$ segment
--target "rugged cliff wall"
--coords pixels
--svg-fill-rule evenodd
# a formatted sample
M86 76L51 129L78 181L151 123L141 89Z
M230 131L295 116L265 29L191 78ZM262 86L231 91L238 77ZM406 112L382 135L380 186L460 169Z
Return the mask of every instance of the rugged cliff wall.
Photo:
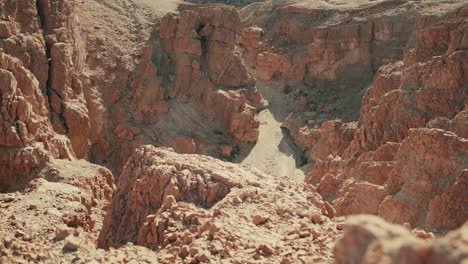
M254 119L258 108L263 108L262 99L253 85L253 80L246 71L235 41L242 28L238 12L235 8L224 6L207 6L200 8L189 5L180 5L178 14L170 14L160 20L151 18L151 11L143 4L126 3L102 5L98 3L76 3L72 1L2 1L2 33L1 50L8 55L18 58L24 67L32 73L30 78L37 80L39 90L45 98L43 114L47 116L56 134L65 136L71 143L71 151L79 158L84 158L105 165L114 170L120 170L134 148L145 143L171 146L182 152L211 154L219 157L230 158L234 147L240 144L255 142L258 135L258 122ZM125 7L139 8L146 12L126 16L119 30L112 27L115 19L97 16L99 12L108 12L117 17L121 16ZM168 11L175 7L162 5ZM79 15L84 19L84 25L80 24ZM116 37L114 41L108 41L107 37ZM164 10L159 9L160 17L164 15ZM94 25L87 19L96 20Z
M468 258L466 232L468 189L467 175L468 11L466 1L328 0L263 1L241 8L217 4L195 5L173 0L87 0L0 0L0 263L30 262L125 263L130 261L153 263L247 262L270 263L460 263ZM284 151L285 136L290 135L312 163L300 169L307 174L304 182L287 170L280 170L272 156L264 155L270 175L253 168L223 161L233 159L239 151L248 152L259 136L257 113L269 106L256 88L282 89L269 94L271 117L276 127L270 138L278 139L269 150ZM279 128L292 105L293 111L283 123L289 134Z
M385 65L378 71L373 83L366 91L358 124L333 121L326 122L317 129L299 126L293 122L286 126L297 129L293 133L299 144L310 150L315 167L305 180L317 184L319 192L328 200L332 201L339 214L370 213L379 214L392 221L402 224L407 222L413 225L444 230L459 226L466 220L466 206L463 201L467 199L466 192L466 166L463 161L467 159L466 118L467 79L466 72L466 7L449 14L440 22L432 24L415 33L413 42L405 51L404 60ZM448 212L444 208L452 208Z

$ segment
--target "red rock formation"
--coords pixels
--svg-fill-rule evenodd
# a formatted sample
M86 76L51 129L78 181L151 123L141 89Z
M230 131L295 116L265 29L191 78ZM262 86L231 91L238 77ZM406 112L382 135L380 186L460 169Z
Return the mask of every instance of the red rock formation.
M113 208L106 217L106 221L99 240L99 245L106 248L128 242L136 242L136 235L146 220L148 215L156 213L165 203L169 196L175 201L181 201L193 203L199 206L212 206L229 193L232 188L244 186L249 178L255 178L255 176L245 177L246 172L234 166L212 158L193 155L179 155L169 150L160 149L150 146L145 146L138 149L126 165L120 177L118 188L113 198Z
M2 211L0 221L1 244L0 249L0 262L7 263L21 261L37 262L50 261L71 261L78 253L60 256L52 252L59 252L63 250L86 252L87 258L93 258L96 250L92 243L97 231L102 227L103 211L109 204L114 187L114 178L108 169L83 160L79 161L53 160L33 175L33 179L19 192L0 194L0 207Z
M406 221L414 226L428 226L439 229L453 229L464 223L468 217L466 201L468 199L466 166L463 161L468 155L468 140L457 136L450 132L434 129L421 128L409 130L409 135L402 143L395 158L396 162L385 186L391 195L384 199L379 208L379 214L390 221L402 224Z
M412 235L410 231L401 226L389 224L375 216L367 215L349 217L345 225L343 237L337 243L334 250L335 263L422 263L460 263L468 257L468 253L467 248L462 246L467 240L465 235L467 224L461 228L448 234L447 236L428 243Z
M86 54L78 21L73 12L75 2L64 0L45 0L37 1L27 0L20 3L13 1L6 1L2 11L13 15L4 21L6 32L1 34L7 39L1 43L0 49L5 53L20 59L25 67L30 70L39 82L40 91L46 91L48 98L46 105L51 111L52 123L55 131L60 134L67 135L72 143L73 149L78 158L83 158L87 156L90 144L88 139L89 129L88 111L83 94L83 88L78 73L83 66Z
M45 44L41 30L41 21L37 10L36 1L28 0L23 1L3 1L0 7L0 11L2 19L0 23L0 32L1 38L6 39L0 43L0 48L6 53L21 60L27 69L31 71L37 79L41 90L45 90L48 77L48 64L46 54Z
M48 112L45 99L42 94L38 82L32 73L25 68L19 60L0 52L0 92L2 100L1 105L0 134L0 145L3 149L0 153L0 190L4 191L15 187L29 177L33 169L39 167L52 157L63 158L75 158L69 140L65 137L59 136L54 131L48 117Z
M468 80L465 71L468 54L463 50L464 44L456 37L451 37L443 43L433 44L432 40L438 36L467 34L466 28L467 20L456 13L452 19L430 26L417 34L416 48L409 50L405 62L398 62L387 65L380 69L372 85L365 94L358 127L347 149L338 154L333 148L320 155L312 155L316 162L315 168L307 177L308 182L320 182L317 189L328 199L333 201L338 214L345 215L356 213L372 213L382 215L385 219L401 224L408 222L413 225L443 229L451 229L462 225L467 218L463 201L467 199L466 195L465 168L462 161L468 157L466 150L466 114L464 110L467 95L465 86ZM372 195L361 195L366 192Z
M261 77L269 79L274 76L280 76L283 80L312 82L314 80L325 80L330 81L345 80L349 83L372 77L374 71L381 65L393 60L399 60L403 55L403 48L410 39L410 34L433 19L425 14L423 10L430 7L403 2L394 2L390 3L378 2L367 5L359 2L355 5L315 2L311 4L298 0L289 1L267 2L247 7L242 10L242 15L248 25L260 27L265 33L261 40L276 48L275 52L258 53L257 59L253 61ZM247 50L258 50L258 44L246 45Z
M0 125L0 146L4 148L0 153L0 173L1 177L0 190L10 189L30 175L31 170L41 165L49 159L49 155L64 158L72 158L74 155L68 139L56 135L49 121L48 102L43 93L46 89L46 83L48 76L48 66L44 41L41 29L41 23L36 6L36 1L2 1L0 8L2 19L0 29L1 40L0 45L0 65L1 73L0 82L2 101Z
M158 112L178 111L170 108L177 108L173 104L166 107L165 99L175 98L179 104L193 103L193 107L202 117L219 126L236 140L243 142L255 142L258 136L258 123L255 119L256 107L261 99L253 85L253 80L246 70L240 55L240 51L236 45L236 40L241 30L240 18L236 9L220 6L208 6L180 5L178 14L167 14L161 21L159 32L156 42L160 41L161 49L153 51L153 57L160 69L165 68L158 79L151 77L151 73L156 73L154 66L148 66L149 77L143 86L139 80L134 87L133 104L143 111L136 112L137 118L143 118L144 114L151 110L151 102L161 102ZM203 143L199 135L195 140L196 144ZM153 90L155 94L147 94L148 89ZM156 119L147 122L157 122ZM187 130L187 127L177 129ZM159 122L160 127L165 125ZM196 129L193 134L197 135ZM162 55L157 53L168 53ZM158 80L162 78L163 82Z
M276 262L292 262L296 260L330 262L330 242L339 234L337 226L342 220L333 218L333 209L322 202L317 194L303 188L302 183L293 183L286 177L273 178L253 169L244 169L238 165L220 161L206 156L181 154L151 146L143 146L138 149L125 167L99 239L99 245L106 248L118 246L127 242L131 242L156 250L161 262L217 262L222 261L243 262L252 259Z
M229 6L181 4L176 14L176 1L123 0L119 1L27 0L0 0L0 262L130 262L197 263L202 262L333 263L332 248L342 233L344 216L363 213L379 215L392 222L417 227L412 232L419 240L402 227L385 224L373 216L352 217L335 249L334 258L337 263L460 263L467 259L465 226L435 241L430 229L440 233L462 226L467 219L468 110L466 105L468 76L468 13L464 1L313 1L293 0L258 3L241 10ZM266 105L255 86L255 79L278 81L289 99L297 100L295 109L284 125L315 165L305 182L292 181L290 177L272 177L252 168L245 168L195 153L231 158L244 146L257 140L259 123L254 116ZM109 170L88 161L104 164L115 171L123 171L113 198L114 178ZM355 122L363 88L373 79L372 85L365 92L359 121ZM146 144L169 146L184 154Z
M283 125L283 126L291 131L293 137L300 148L309 153L311 159L316 160L325 159L328 155L337 156L335 155L341 156L348 147L353 138L356 128L354 123L346 123L341 120L332 120L325 122L318 128L312 128L305 126L298 128L298 124L294 122L297 120L289 116Z

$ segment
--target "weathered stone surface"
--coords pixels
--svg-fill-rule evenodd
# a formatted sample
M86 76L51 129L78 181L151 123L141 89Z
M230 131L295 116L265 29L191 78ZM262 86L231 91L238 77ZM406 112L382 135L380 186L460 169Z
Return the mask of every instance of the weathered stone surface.
M125 242L135 242L135 235L146 220L146 216L152 213L156 213L163 205L166 197L172 196L174 200L193 203L200 206L212 206L227 195L232 188L244 186L247 182L250 174L241 169L218 160L212 158L194 155L178 155L170 150L160 149L150 146L138 148L123 170L116 193L113 199L113 208L106 217L106 223L99 240L100 246L105 247L115 246ZM127 202L122 203L123 196ZM256 178L253 174L249 178Z
M379 214L389 221L401 224L407 222L415 226L428 226L439 229L452 229L458 227L464 223L468 216L466 212L467 206L465 202L468 198L467 187L467 173L464 161L468 155L468 139L458 137L453 133L441 130L422 128L410 130L409 135L402 143L396 156L397 161L391 174L386 186L391 195L384 200L380 206Z
M49 120L46 101L39 88L39 84L33 74L24 67L20 61L4 53L0 53L0 85L1 101L0 136L0 145L3 149L0 152L0 174L2 179L0 185L2 191L13 188L29 177L33 169L39 167L52 157L74 159L74 153L68 139L60 136L55 133Z
M425 241L416 237L407 229L401 226L390 224L375 216L369 215L351 216L345 224L343 236L337 243L334 250L335 263L438 263L442 262L447 263L460 263L467 260L468 249L462 246L466 241L466 225L457 230L451 232L444 237L433 240Z
M147 1L0 0L0 193L0 262L155 263L335 263L460 263L467 260L465 226L439 239L444 233L461 226L467 219L467 106L467 9L464 0L448 1L343 1L274 0L252 5L240 10L230 6L179 4L179 0ZM264 138L276 140L269 149L274 154L243 165L257 165L273 175L194 153L207 154L229 160L241 159L260 135L256 113L268 106L255 86L255 80L270 102L270 113L276 127ZM402 227L387 224L371 216L351 217L348 226L343 225L344 216L362 213L377 214L394 223L416 228L411 233ZM283 125L306 155L289 149L288 133L278 126L290 111L294 111ZM303 183L301 171L295 169L308 158L315 164ZM101 163L121 175L113 200L114 178L108 169L88 162ZM279 165L290 152L288 167ZM247 154L254 159L260 148ZM149 145L172 147L175 151ZM335 261L331 249L336 244Z
M342 219L331 220L321 213L328 210L317 193L311 193L303 188L302 183L293 183L286 177L271 177L254 169L243 168L238 165L199 155L178 154L170 150L148 146L143 146L138 149L126 165L122 175L98 241L99 245L105 248L118 246L130 242L156 250L161 261L224 261L241 262L257 258L267 261L280 262L286 254L290 260L299 259L310 260L319 254L322 261L331 262L331 254L318 253L323 249L331 253L331 244L325 241L330 241L340 232L335 226ZM320 246L310 247L316 243Z
M412 236L410 231L401 226L393 225L387 223L378 217L370 215L351 216L345 224L343 236L337 243L334 250L335 263L408 263L423 263L429 248L424 242Z
M466 89L467 77L465 73L467 52L452 47L461 46L459 38L448 36L454 34L463 35L466 30L467 18L460 18L461 14L455 13L452 18L429 26L416 34L416 47L408 49L404 62L394 62L380 68L371 87L366 91L363 100L360 118L354 135L346 137L344 148L337 152L336 147L341 145L335 139L331 147L324 148L320 155L311 156L315 162L315 169L306 177L306 181L317 184L319 192L336 207L338 215L347 215L357 213L368 213L379 214L387 220L402 224L406 221L412 225L443 230L457 228L467 220L466 207L458 198L466 200L465 189L466 167L463 162L468 156L466 152ZM293 119L291 127L297 142L309 142L312 150L327 141L313 141L322 133L330 140L335 138L335 134L326 129L325 122L320 129L298 128ZM363 186L372 186L377 191L368 197L357 189ZM439 37L447 40L442 42L431 42Z
M109 204L115 186L113 176L108 169L83 160L77 161L57 160L53 159L33 175L33 179L19 192L0 193L0 231L1 235L0 261L6 263L24 261L34 262L63 261L70 261L78 255L86 256L89 260L97 255L95 246L93 246L94 233L101 228L104 210ZM73 251L78 249L79 253L70 255L57 253L62 252L62 248Z

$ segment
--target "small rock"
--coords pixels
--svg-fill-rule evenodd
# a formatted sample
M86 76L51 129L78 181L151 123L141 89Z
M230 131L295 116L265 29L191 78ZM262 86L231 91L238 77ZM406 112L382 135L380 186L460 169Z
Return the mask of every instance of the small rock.
M182 246L179 250L178 256L182 258L186 258L189 254L189 247L187 245L183 245L185 246Z
M174 196L173 195L169 195L165 197L164 196L163 204L163 208L168 209L172 208L176 203L176 200Z
M313 223L315 224L319 224L323 223L323 219L321 214L317 213L312 213L310 217Z
M63 240L64 239L69 236L72 232L71 228L67 227L69 226L58 226L55 231L55 235L54 239L57 241Z
M300 232L299 230L299 237L301 238L305 238L310 236L311 235L309 231L305 230L301 230Z
M80 247L80 239L76 237L72 236L68 236L70 237L67 237L64 247L64 249L72 251L75 251L79 249Z
M242 203L242 199L239 197L237 196L232 199L232 203L233 205L237 205L241 203Z
M210 260L208 256L208 253L204 252L202 252L200 253L194 258L203 263L209 262Z
M172 233L168 235L167 235L166 239L170 242L172 243L173 242L177 241L178 237L176 233Z
M16 238L23 237L27 234L26 233L20 230L16 230L15 235Z
M146 221L149 223L153 222L156 217L156 215L155 214L151 214L146 216Z
M325 202L322 208L322 214L326 216L331 219L336 215L336 211L334 207L328 202L325 201Z
M190 244L192 242L193 238L190 234L191 233L186 232L186 234L185 232L182 238L182 242L187 245L188 244Z
M253 223L256 225L262 225L266 223L269 219L269 217L268 216L256 215L253 218Z
M265 244L261 244L258 249L261 252L267 255L272 255L274 252L274 250L269 246Z
M190 248L189 251L190 256L194 257L194 256L198 254L199 250L196 248Z

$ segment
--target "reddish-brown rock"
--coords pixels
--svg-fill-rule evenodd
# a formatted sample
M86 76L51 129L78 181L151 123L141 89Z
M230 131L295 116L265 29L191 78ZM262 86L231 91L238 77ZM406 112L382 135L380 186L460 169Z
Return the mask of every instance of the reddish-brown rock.
M328 155L337 156L342 156L343 152L347 149L354 136L354 133L356 129L356 123L346 123L341 120L332 120L325 122L318 128L311 128L306 125L298 129L298 124L295 123L296 120L290 115L282 126L291 131L293 137L300 148L309 153L310 158L314 160L325 159Z
M444 230L460 226L467 218L462 200L466 200L465 168L462 163L468 156L466 152L466 115L465 110L467 77L464 73L468 54L462 49L458 50L458 46L463 46L458 38L450 37L445 43L431 44L432 39L445 38L447 30L453 34L465 34L467 20L455 12L453 18L427 27L418 33L416 41L419 45L409 50L404 62L397 62L381 67L371 87L366 91L357 128L352 139L338 153L334 147L323 148L322 155L311 155L315 162L315 168L306 178L307 182L318 183L318 191L336 207L338 216L364 212L378 214L388 220L402 224L407 222L414 226L430 227ZM362 196L358 186L372 186L379 191L370 197ZM314 143L310 132L302 141L313 141L312 151L319 143ZM322 127L317 131L323 131L324 136L335 135ZM335 139L333 146L338 146Z
M0 185L0 190L5 190L14 187L29 177L33 169L40 166L52 157L73 159L74 154L71 146L69 140L65 137L60 136L55 133L49 120L49 113L46 105L46 101L39 87L39 83L31 72L26 69L19 60L0 52L0 91L2 100L1 105L0 134L0 145L3 149L0 153L0 174L2 179Z
M468 219L466 202L468 198L467 187L467 171L463 160L468 156L468 140L457 136L450 132L434 129L419 128L410 130L409 135L402 143L395 158L396 162L385 187L390 192L391 196L386 197L380 206L379 214L389 221L401 224L407 222L415 226L428 226L439 229L452 229L460 226Z
M83 161L52 160L33 175L33 179L26 184L20 191L0 194L0 231L2 235L0 239L0 262L5 263L24 261L32 262L63 261L70 261L80 255L91 260L96 255L96 248L93 243L96 238L96 232L101 229L104 210L109 204L114 187L114 180L110 171L103 167ZM78 250L80 252L69 255L62 253L62 249Z
M135 242L134 237L140 227L146 220L147 215L155 213L162 207L166 197L171 196L177 201L191 202L200 206L212 206L230 192L230 188L240 187L247 183L249 177L245 177L246 172L234 166L212 158L194 155L179 155L169 150L159 149L152 146L144 146L137 149L135 153L127 163L122 173L114 199L113 208L106 217L106 222L99 241L100 246L107 247L114 246L124 242ZM125 203L120 202L125 197Z
M245 142L255 142L258 136L258 122L254 118L256 111L255 107L261 97L245 96L245 91L255 92L252 78L247 72L240 55L240 51L236 44L236 39L240 33L240 18L236 8L219 6L206 6L180 5L179 10L179 15L169 14L162 19L159 29L159 36L163 51L168 53L169 58L160 60L158 67L166 67L163 63L173 64L174 72L169 74L174 74L173 84L170 79L165 85L172 87L168 97L177 99L178 103L192 102L201 115L211 121L220 125L222 129L237 140Z
M468 258L468 249L462 245L467 242L466 232L467 224L459 229L451 232L444 237L427 242L412 235L410 231L401 226L394 225L390 224L375 216L367 215L349 217L345 225L343 237L337 243L334 250L335 263L422 263L454 263L461 263Z
M410 231L401 226L393 225L387 223L378 217L370 215L350 216L345 225L343 236L337 243L334 250L335 263L418 263L424 263L424 259L429 250L427 245L422 241L412 236Z
M112 203L107 215L98 243L103 247L116 247L129 241L155 250L161 261L178 262L198 260L216 262L221 261L244 262L253 259L262 259L266 261L280 262L284 257L291 260L300 259L305 262L320 258L321 262L331 262L331 245L326 241L331 241L341 232L334 227L342 220L338 218L331 220L322 214L322 210L332 217L334 211L322 201L317 193L311 193L303 188L303 184L291 182L287 177L272 177L254 169L242 168L238 165L199 155L178 154L169 150L150 146L139 147L125 167Z

